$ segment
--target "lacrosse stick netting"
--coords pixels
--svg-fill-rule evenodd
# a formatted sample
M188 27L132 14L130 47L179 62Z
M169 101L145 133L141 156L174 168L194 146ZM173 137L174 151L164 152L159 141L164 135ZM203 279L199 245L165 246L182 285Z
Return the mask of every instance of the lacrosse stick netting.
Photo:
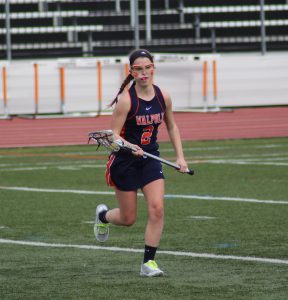
M94 141L97 146L97 150L101 145L103 146L107 149L112 152L116 152L120 150L120 145L119 145L115 142L115 138L112 130L101 130L99 131L91 132L88 134L88 138L89 138L88 142L89 144L91 140Z

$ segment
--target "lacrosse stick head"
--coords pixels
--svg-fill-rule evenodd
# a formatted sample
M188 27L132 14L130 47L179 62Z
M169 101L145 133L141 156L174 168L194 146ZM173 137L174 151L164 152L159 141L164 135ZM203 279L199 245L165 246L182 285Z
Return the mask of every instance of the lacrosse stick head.
M112 152L116 152L120 150L120 146L119 144L115 142L115 139L114 134L112 130L100 130L98 131L90 132L88 135L89 140L88 141L89 144L91 140L94 141L97 146L98 146L97 149L101 146L103 146L107 149Z

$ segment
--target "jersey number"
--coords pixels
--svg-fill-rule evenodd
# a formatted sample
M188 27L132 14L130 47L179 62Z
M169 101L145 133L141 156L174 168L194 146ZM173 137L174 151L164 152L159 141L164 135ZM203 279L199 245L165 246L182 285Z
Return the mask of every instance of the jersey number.
M141 137L141 143L142 145L146 145L150 144L151 140L151 138L154 128L154 126L150 125L148 126L143 129L143 133Z

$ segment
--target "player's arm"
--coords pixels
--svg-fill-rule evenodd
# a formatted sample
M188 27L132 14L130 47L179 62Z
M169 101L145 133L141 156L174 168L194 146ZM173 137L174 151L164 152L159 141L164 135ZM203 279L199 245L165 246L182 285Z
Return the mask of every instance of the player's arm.
M125 123L128 114L130 110L130 105L131 105L129 93L125 90L119 97L117 104L115 106L112 116L111 124L111 128L113 132L116 139L122 139L125 144L130 146L138 150L137 152L133 152L134 155L139 156L143 156L143 150L137 145L131 144L124 139L120 136L121 131Z
M185 161L180 133L177 125L175 121L172 109L172 101L170 96L167 92L162 90L162 93L165 101L166 107L165 115L164 119L170 139L175 150L177 159L176 158L176 163L181 167L180 171L183 172L187 171L188 167L187 162Z

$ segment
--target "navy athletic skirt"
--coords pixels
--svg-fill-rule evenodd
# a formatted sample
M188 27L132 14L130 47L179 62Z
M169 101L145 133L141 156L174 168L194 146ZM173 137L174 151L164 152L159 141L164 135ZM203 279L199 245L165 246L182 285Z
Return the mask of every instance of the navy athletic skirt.
M106 179L107 185L112 186L116 186L119 190L126 191L133 191L143 187L149 183L158 179L164 179L161 163L154 159L147 157L137 157L130 153L118 152L110 155L107 163L106 174ZM151 154L159 156L159 152L154 150Z

